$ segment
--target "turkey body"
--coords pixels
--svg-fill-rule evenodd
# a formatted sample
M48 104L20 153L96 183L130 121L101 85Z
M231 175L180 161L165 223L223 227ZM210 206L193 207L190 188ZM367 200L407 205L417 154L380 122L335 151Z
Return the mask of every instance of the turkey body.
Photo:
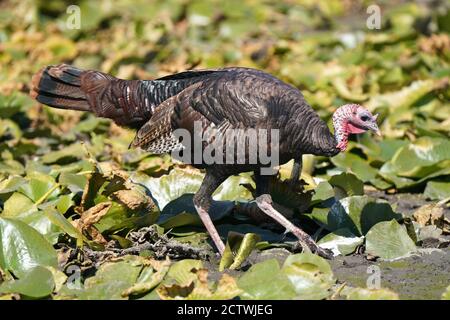
M163 143L158 144L161 138L167 136L161 132L170 132L180 128L189 131L191 136L195 136L193 125L196 122L201 123L203 132L210 128L216 128L219 132L222 131L226 141L227 136L223 128L244 130L248 129L265 130L269 136L270 130L277 129L279 134L279 160L281 164L305 154L331 156L340 152L336 147L336 141L325 123L305 101L300 91L293 87L266 73L254 69L236 68L229 68L213 71L209 70L191 75L189 72L166 78L162 81L174 81L173 85L180 91L167 99L156 107L149 121L144 124L138 132L132 146L139 146L144 149L158 153L172 151L169 149L159 149ZM224 171L228 174L235 174L239 172L255 170L264 165L260 163L249 163L242 165L235 163L218 165L216 169ZM202 168L209 166L204 163L194 163L194 166ZM203 143L203 149L207 147L207 143ZM249 159L250 155L246 154L245 159ZM227 156L225 149L223 156ZM161 121L162 116L166 121Z
M278 142L279 165L295 158L296 163L300 164L302 154L310 154L328 156L336 155L340 150L336 148L337 142L325 123L307 103L300 91L269 74L258 70L246 68L228 68L209 70L196 70L183 72L154 80L122 80L97 71L86 71L67 65L49 66L34 76L31 95L40 102L57 108L70 109L94 112L98 116L113 119L117 124L139 129L131 145L155 153L169 153L178 150L191 153L191 159L195 157L192 142L181 140L173 134L178 129L183 129L194 137L196 133L194 124L200 124L202 134L212 129L224 136L227 143L239 138L227 136L231 129L278 130ZM206 176L194 199L199 214L221 252L223 248L217 235L210 219L204 215L210 206L212 193L228 176L247 171L255 171L258 194L267 193L267 178L258 174L257 170L269 164L258 161L250 163L251 154L246 150L245 163L207 163L203 160L191 163L196 167L206 169ZM202 141L202 151L217 140ZM293 176L298 181L299 168ZM236 158L238 154L232 154L231 158ZM228 156L225 149L223 157Z

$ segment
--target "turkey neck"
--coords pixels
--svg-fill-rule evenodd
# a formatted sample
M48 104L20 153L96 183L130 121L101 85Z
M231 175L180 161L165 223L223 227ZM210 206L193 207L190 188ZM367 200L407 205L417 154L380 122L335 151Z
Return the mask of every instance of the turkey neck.
M303 154L310 154L324 156L333 156L340 152L340 150L336 148L337 142L334 136L330 131L327 125L307 103L303 99L291 108L292 112L291 117L287 122L284 131L289 142L288 144L294 158L302 155Z

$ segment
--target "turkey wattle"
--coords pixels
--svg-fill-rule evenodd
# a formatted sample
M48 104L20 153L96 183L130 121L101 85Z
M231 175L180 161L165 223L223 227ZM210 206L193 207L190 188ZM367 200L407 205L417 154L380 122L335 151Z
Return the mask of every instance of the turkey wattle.
M83 70L64 64L44 68L33 77L31 96L41 103L57 108L94 112L98 116L113 119L117 124L139 129L131 146L139 147L154 153L166 153L180 149L194 150L188 142L176 138L173 133L177 129L184 129L195 135L194 124L200 122L203 133L212 128L227 137L228 129L279 129L278 153L280 165L294 158L294 166L291 176L291 182L297 182L301 171L302 154L333 156L346 149L349 135L371 130L379 134L375 116L360 105L348 104L337 109L333 116L334 136L329 130L326 124L307 103L299 90L262 71L245 68L230 68L186 71L154 80L122 80L97 71ZM206 169L206 175L194 199L194 205L220 253L223 253L225 247L208 213L212 200L212 194L227 177L241 172L255 171L257 190L257 204L262 211L277 221L298 238L301 246L328 258L330 253L317 246L311 237L293 224L273 208L268 193L269 176L263 175L258 171L268 163L248 161L251 155L245 154L246 163L206 163L202 161L192 164L197 167ZM203 150L216 140L210 139L201 143ZM235 142L240 138L228 138L228 143Z

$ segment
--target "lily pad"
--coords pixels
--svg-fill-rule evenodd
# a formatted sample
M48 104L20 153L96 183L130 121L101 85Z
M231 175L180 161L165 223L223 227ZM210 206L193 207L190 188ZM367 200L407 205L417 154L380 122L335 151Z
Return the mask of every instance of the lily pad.
M364 186L362 181L358 179L355 175L347 173L343 173L334 176L333 175L329 181L330 185L331 185L339 190L341 195L344 194L340 198L348 196L363 195L364 193L363 186Z
M319 183L314 191L315 191L314 195L312 196L311 203L312 204L323 202L329 199L333 199L335 194L333 188L330 183L326 182L327 181L323 181Z
M425 196L433 200L442 200L450 197L450 182L440 181L429 181L426 186L424 193Z
M59 163L66 163L72 160L81 159L81 158L85 152L81 144L80 143L76 143L69 146L64 147L59 150L50 152L46 154L42 157L42 163L46 164Z
M308 253L302 253L300 254L292 255L287 258L283 266L282 271L287 276L294 287L298 299L323 299L330 295L330 291L329 290L334 283L335 282L331 268L326 260L314 254Z
M71 173L62 173L59 177L59 183L64 186L67 186L71 192L77 193L78 192L82 192L87 182L87 178L83 175Z
M79 247L82 246L84 237L83 236L81 232L76 228L60 213L58 211L51 208L47 208L49 209L44 210L43 214L54 224L58 226L60 228L66 233L77 240L77 244Z
M55 287L55 283L53 278L53 274L47 268L40 266L36 266L29 270L23 277L18 280L14 280L6 282L0 284L0 293L18 293L27 297L32 298L42 298L50 295Z
M250 254L255 247L256 243L261 239L258 235L252 233L248 233L244 235L234 232L230 232L227 241L226 246L219 265L219 271L222 271L226 268L233 270L239 267L245 260Z
M219 281L212 286L210 284L208 280L208 271L205 269L201 269L197 270L192 270L196 277L195 280L188 285L183 285L174 284L170 286L163 284L156 290L161 299L170 300L174 299L179 300L181 299L186 300L225 300L232 299L239 295L242 291L238 287L234 278L227 274L223 274Z
M50 175L42 174L44 173L34 172L29 178L28 182L20 187L19 190L21 192L31 199L35 203L41 203L46 200L53 198L59 194L58 186L54 180Z
M37 266L49 266L56 267L57 263L56 251L53 248L45 239L45 238L34 229L23 222L14 219L0 218L0 267L5 270L9 270L19 277L23 277L33 268Z
M4 203L3 217L17 217L22 215L26 215L33 212L37 211L36 207L31 199L19 192L14 192Z
M394 156L391 161L393 168L397 175L406 177L417 178L421 178L441 169L439 166L434 166L446 160L450 160L450 142L448 139L444 139L427 137L421 137L414 142L402 147Z
M396 259L417 251L417 249L413 241L409 236L407 232L395 219L391 221L384 221L377 224L370 229L366 236L366 250L369 254L380 257L384 259Z
M144 294L148 292L154 288L159 285L166 275L169 269L170 262L168 259L164 261L151 261L149 265L145 265L141 271L139 275L135 284L121 293L123 297L136 295L140 295Z
M338 201L329 209L314 210L311 217L317 221L330 231L335 231L339 229L347 229L356 236L361 236L366 234L371 227L381 221L389 221L392 219L400 219L401 215L394 212L390 206L389 203L366 196L351 196Z
M27 182L25 178L18 176L11 175L6 179L2 180L0 183L0 194L3 194L12 192L16 191L16 190Z
M67 290L65 294L72 294L80 299L91 300L103 299L106 300L118 300L127 299L128 295L122 295L123 292L131 287L136 283L143 268L144 258L129 256L123 256L120 261L113 262L109 262L102 264L94 276L87 279L84 283L83 289L79 290Z
M187 285L194 281L198 277L191 271L196 270L203 268L203 262L200 260L188 259L184 259L173 264L168 271L166 279L172 279L176 281L180 285Z
M200 171L194 170L186 170L175 168L168 174L157 178L145 178L142 174L135 177L132 179L137 183L141 183L146 186L157 203L161 211L171 202L186 194L194 194L199 188L204 176ZM252 180L242 176L232 176L225 181L216 191L212 197L216 200L241 200L250 199L251 195L247 189L240 184L248 183Z
M359 179L364 182L372 181L377 175L378 170L370 165L368 161L352 153L341 153L330 159L335 165L343 170L350 170ZM341 188L344 181L349 181L343 186L347 187L343 189L353 190L353 194L347 194L350 195L358 195L363 194L361 187L361 184L357 182L354 178L350 176L346 176L345 179L339 180L334 183L340 183ZM336 179L334 175L332 178ZM330 179L330 183L334 184L331 181ZM354 187L350 187L351 184Z
M297 295L295 288L285 273L282 272L276 259L271 259L254 265L242 276L238 280L238 287L244 291L240 296L241 299L269 300L275 300L292 299Z

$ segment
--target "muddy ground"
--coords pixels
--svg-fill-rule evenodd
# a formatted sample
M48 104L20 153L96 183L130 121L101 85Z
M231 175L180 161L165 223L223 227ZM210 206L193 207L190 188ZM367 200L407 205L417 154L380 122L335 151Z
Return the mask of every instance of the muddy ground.
M354 255L343 257L338 257L331 261L332 268L337 279L352 285L365 287L369 275L368 268L371 264L380 267L381 277L381 286L391 289L398 293L401 299L440 299L442 294L450 283L450 248L436 249L428 248L426 249L419 249L419 253L415 254L410 257L401 259L394 261L368 261L364 255ZM397 194L391 195L380 192L372 192L368 195L389 201L396 211L410 217L417 208L429 202L421 194ZM450 209L447 207L444 214L448 219L450 216Z
M335 257L330 263L338 283L346 283L351 286L366 287L368 279L371 275L369 266L379 266L381 287L390 289L398 293L401 299L440 299L442 294L450 283L450 248L437 249L433 248L419 248L418 252L409 257L391 261L383 261L379 259L375 261L368 260L365 254L355 254L343 257ZM368 192L371 197L388 200L396 211L410 217L417 208L429 202L422 195L414 194L399 194L391 195L380 192ZM269 259L275 258L282 264L290 252L281 248L276 248L252 254L249 258L249 265ZM450 217L450 210L448 207L445 212L446 218ZM232 275L238 275L243 271L233 271ZM210 275L214 277L214 272Z
M401 299L440 299L442 294L450 283L450 248L444 249L420 249L420 251L410 257L401 259L394 261L369 261L363 254L357 254L344 257L340 256L329 261L333 270L335 276L340 284L345 282L348 286L360 287L367 287L367 281L371 275L369 266L379 266L380 284L381 288L388 288L398 293ZM271 249L250 257L251 263L255 263L270 259L275 258L282 264L289 254L288 250L282 249ZM239 274L239 271L234 271L233 275Z
M450 283L450 250L447 248L443 249L427 249L412 256L394 261L369 261L362 255L355 255L343 257L338 257L331 261L332 268L337 279L342 282L344 281L350 285L356 286L365 287L369 276L371 275L368 270L369 265L377 265L380 269L380 273L381 287L388 288L398 293L401 299L440 299L442 294Z

